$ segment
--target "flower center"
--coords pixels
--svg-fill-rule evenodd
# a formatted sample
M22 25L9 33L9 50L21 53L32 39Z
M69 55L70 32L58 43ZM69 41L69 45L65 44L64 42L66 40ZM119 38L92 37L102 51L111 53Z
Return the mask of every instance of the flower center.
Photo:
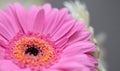
M25 52L25 54L28 54L36 56L38 55L39 51L34 45L30 46L29 46Z
M42 38L34 37L30 37L22 36L24 37L20 37L19 39L12 41L12 44L10 44L10 48L11 46L12 48L10 52L11 55L13 60L15 63L20 63L18 64L26 67L27 65L27 67L30 66L30 67L33 66L31 67L42 66L49 65L55 61L56 59L56 54L55 50L52 46L52 45L48 43L48 42L41 39Z

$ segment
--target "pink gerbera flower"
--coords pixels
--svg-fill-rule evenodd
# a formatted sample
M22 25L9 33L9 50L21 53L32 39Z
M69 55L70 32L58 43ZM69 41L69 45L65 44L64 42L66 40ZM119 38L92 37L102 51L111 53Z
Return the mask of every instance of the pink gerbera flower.
M97 62L92 53L96 51L96 49L95 45L91 42L90 43L91 33L85 29L85 25L83 22L79 22L74 19L68 12L66 8L61 9L51 8L50 4L46 4L43 6L33 6L29 8L31 9L25 10L20 4L16 3L14 5L10 5L4 10L0 10L0 71L97 71L96 66L97 66Z

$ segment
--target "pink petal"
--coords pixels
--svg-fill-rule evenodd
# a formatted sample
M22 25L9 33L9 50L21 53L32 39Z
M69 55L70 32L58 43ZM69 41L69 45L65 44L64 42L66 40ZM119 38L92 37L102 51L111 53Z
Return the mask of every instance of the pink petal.
M12 34L14 30L13 31L13 26L11 24L9 16L7 14L0 10L0 24L1 22L3 26L4 25L9 31L11 31Z
M12 33L8 30L6 26L1 23L0 24L0 36L7 40L9 40L13 37Z
M3 27L5 28L2 30L6 31L10 31L8 32L10 33L6 32L7 35L8 33L10 37L8 37L4 36L5 35L1 33L1 35L2 35L7 38L8 40L15 35L18 31L18 29L14 29L18 27L14 25L14 22L8 14L1 10L0 11L0 24L3 29ZM5 33L5 32L4 31L4 33Z
M63 71L96 71L97 62L95 57L94 59L93 57L86 54L82 54L80 55L68 57L66 58L67 57L63 57L59 60L60 61L51 67L52 68L57 69Z
M55 23L57 19L58 15L58 11L59 13L58 9L54 9L50 12L52 13L50 15L49 13L45 15L47 16L46 19L47 20L49 21L47 22L45 32L49 31L48 32L48 33L52 33L54 28L55 28L55 26L59 24ZM45 10L46 10L46 9L45 8Z
M71 20L73 21L66 22L63 24L64 25L60 27L57 31L52 37L53 40L57 40L64 36L66 33L70 31L70 30L73 26L75 22L75 20Z
M7 60L0 60L0 71L30 71L30 69L21 69L13 63L11 61Z
M27 15L26 11L23 6L18 3L15 3L14 7L15 9L16 17L18 21L18 23L20 27L23 32L27 32L26 29L26 25L27 27L26 22Z
M72 44L77 42L80 41L89 41L91 37L91 33L89 31L83 30L81 31L76 33L70 37L68 44Z
M33 27L33 31L36 32L42 33L45 27L44 28L45 24L45 16L44 9L40 9L36 16L36 17Z
M66 9L63 9L59 10L54 18L53 22L50 24L52 24L49 28L51 27L50 32L52 33L49 33L54 35L56 31L57 32L63 25L64 23L65 25L66 20L70 19L69 18L65 18L68 13L68 10ZM67 20L67 22L68 22L68 21Z
M3 43L8 43L8 40L4 37L0 36L0 41L5 42Z
M84 24L81 22L82 23L78 22L76 23L75 24L72 29L68 32L69 33L65 35L67 36L65 37L70 38L74 35L75 35L75 33L79 32L80 33L83 29L84 27L85 29L85 24Z
M50 34L52 36L64 25L62 24L66 24L65 23L66 18L64 18L67 13L68 13L66 9L63 9L59 11L57 9L53 9L53 10L50 15L48 13L48 16L46 15L48 18L45 19L49 21L47 22L46 26L47 24L45 31L45 32Z
M63 38L58 41L56 41L55 45L58 46L57 49L62 51L66 46L65 46L68 41L68 39L67 38Z
M60 49L63 48L61 49L65 48L61 46L68 44L67 43L69 42L70 37L76 33L77 32L83 31L82 30L84 26L84 24L76 23L77 24L73 25L71 29L70 28L68 32L67 30L67 33L62 37L60 38L62 39L57 40L57 39L53 39L58 41L54 41L56 42L56 45L59 45ZM64 32L64 29L63 32L61 30L61 34L65 33ZM58 34L61 36L63 35ZM52 37L54 38L54 36Z
M77 23L79 24L75 23L77 24L73 25L71 29L60 39L59 40L53 39L56 40L56 45L58 45L62 48L65 48L61 46L65 45L71 41L69 40L71 36L78 32L82 31L82 30L84 26L84 24L81 24Z
M52 9L50 4L45 4L44 6L43 4L43 9L48 11L45 12L45 15L48 15L51 11Z
M52 67L53 68L63 71L90 71L89 68L88 68L85 66L79 63L75 62L71 61L73 62L70 62L66 61L68 62L59 63Z
M52 25L53 27L55 23L52 22L54 22L56 18L58 13L58 9L54 9L51 11L49 11L49 13L46 13L46 8L45 10L45 14L46 18L45 16L46 22L46 26L44 30L44 33L47 34L52 33L51 28L52 30ZM50 12L52 14L49 14Z
M77 63L85 65L87 67L93 68L97 66L98 64L97 60L96 59L96 58L91 55L85 54L79 54L81 55L76 55L69 57L67 57L63 56L60 61L60 62L64 63L65 62L77 62Z
M19 25L18 19L16 17L16 13L13 5L8 5L6 9L5 10L5 11L9 17L9 19L11 23L11 25L10 23L9 26L14 26L10 28L14 29L11 31L15 31L15 33L18 33L19 31L19 29L21 29ZM3 23L6 25L8 25L8 24L9 23Z
M63 54L61 54L65 57L73 56L78 55L84 53L89 53L97 51L96 50L96 48L94 44L90 42L86 41L79 41L81 42L77 42L73 44L70 44L66 47L67 48L63 50Z
M29 10L28 9L27 21L26 19L27 25L27 30L32 32L34 24L35 24L36 17L40 10L40 8L35 6L31 6Z
M61 70L60 70L52 68L50 69L51 68L48 69L46 68L40 71L63 71Z

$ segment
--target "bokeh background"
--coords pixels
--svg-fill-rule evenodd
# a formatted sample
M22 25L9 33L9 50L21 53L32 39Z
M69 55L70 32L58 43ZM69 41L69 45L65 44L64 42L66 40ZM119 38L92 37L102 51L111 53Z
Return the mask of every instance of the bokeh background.
M81 2L85 3L87 6L87 8L90 14L90 25L92 25L94 27L95 31L95 35L98 35L100 33L105 33L106 35L107 36L105 41L103 45L105 49L106 56L105 56L106 61L105 62L107 63L107 67L108 71L119 71L120 69L120 53L119 55L120 49L120 32L119 34L120 30L120 7L119 9L120 5L120 0L81 0ZM7 3L12 3L18 1L22 3L26 6L28 7L32 4L36 4L38 5L48 2L46 3L50 3L54 6L52 7L56 7L60 8L63 7L63 2L66 1L71 1L69 0L42 0L44 1L40 0L0 0L0 7L3 8L4 8Z

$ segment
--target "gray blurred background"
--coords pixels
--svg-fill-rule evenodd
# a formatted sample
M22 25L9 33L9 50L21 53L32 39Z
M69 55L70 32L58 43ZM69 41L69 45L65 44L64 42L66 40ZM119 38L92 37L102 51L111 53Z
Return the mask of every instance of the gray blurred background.
M90 13L90 24L94 27L95 31L95 34L100 34L98 33L104 32L107 36L106 40L103 45L106 50L106 59L108 71L119 71L120 69L120 54L119 56L120 46L119 48L120 44L120 32L119 34L120 30L120 7L119 9L120 5L120 0L80 0L87 5L88 10ZM52 3L53 6L56 7L60 8L63 7L63 1L71 1L69 0L42 0L50 3ZM43 2L39 3L39 0L18 0L26 5L35 4L43 4L41 3ZM15 1L19 1L17 0L0 0L0 3L1 7L4 7L6 3L12 2Z

